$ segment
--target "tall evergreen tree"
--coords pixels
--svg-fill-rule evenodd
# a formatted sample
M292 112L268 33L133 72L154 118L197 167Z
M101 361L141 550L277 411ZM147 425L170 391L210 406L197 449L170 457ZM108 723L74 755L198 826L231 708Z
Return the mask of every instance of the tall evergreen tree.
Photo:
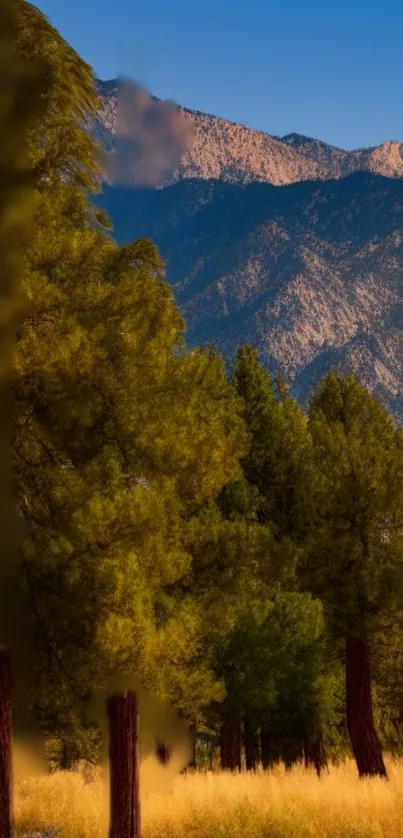
M335 734L334 727L338 720L337 691L339 672L337 667L328 663L329 650L320 602L298 592L284 592L274 586L272 592L239 612L233 631L223 640L217 654L216 665L224 680L226 691L224 707L224 726L226 740L230 737L232 721L235 731L243 719L243 726L246 762L248 768L254 768L261 757L266 768L277 759L284 759L288 766L304 756L309 761L311 755L319 773L326 761L324 745L334 744ZM313 756L316 743L321 744L323 753ZM231 758L223 767L231 767ZM259 736L262 743L262 753L259 748ZM269 744L270 756L266 749Z
M2 543L4 550L1 565L9 560L8 549L12 549L13 536L9 542L10 522L13 518L11 463L11 444L12 435L10 393L12 370L12 359L18 325L22 310L21 281L22 277L24 252L33 230L34 204L35 200L33 168L30 153L29 134L40 121L43 114L43 97L47 88L44 67L40 60L21 56L16 48L19 19L19 4L10 0L4 0L0 9L0 297L1 319L0 342L0 448L2 467L2 479L0 487L1 528L3 535Z
M22 654L17 661L15 648L16 640L16 627L11 604L17 610L21 580L19 561L19 546L22 536L16 509L12 470L14 426L12 412L13 356L18 328L24 309L22 282L25 252L34 229L35 196L34 187L35 181L30 151L30 134L40 122L44 111L44 99L47 89L47 78L40 55L35 59L20 55L17 48L20 4L14 0L5 0L0 5L0 307L1 315L0 338L0 526L2 535L0 553L0 644L11 648L11 680L14 700L16 687L22 695L25 688L20 679ZM2 762L7 759L7 740ZM13 705L13 725L16 715ZM2 738L8 732L2 729ZM3 666L3 678L7 674Z
M95 144L88 130L97 114L99 105L92 69L71 47L38 8L26 0L15 0L15 8L18 12L16 46L19 60L40 61L46 80L46 87L42 92L42 118L30 125L30 162L34 169L36 179L49 187L63 178L64 182L82 186L92 191L100 191L104 154L99 146Z
M310 495L309 488L313 478L310 434L308 430L306 416L298 404L282 390L277 391L259 359L257 351L246 344L238 349L232 380L243 403L243 416L252 439L249 452L242 462L243 473L249 485L259 492L259 501L256 507L256 519L262 523L269 523L278 539L292 540L296 544L304 538L310 516Z
M275 582L287 592L296 588L294 571L309 528L314 472L311 441L306 418L302 410L288 395L281 383L274 387L255 350L249 346L243 346L238 349L232 380L243 405L243 414L250 437L249 451L241 461L243 475L228 482L219 496L217 503L224 516L232 521L242 521L265 530L270 536L268 550L249 570L255 579L256 591L270 602ZM227 671L225 675L227 696L223 711L227 707L228 719L225 723L225 737L229 742L231 724L243 714L246 734L245 747L256 751L256 730L263 726L263 739L266 745L269 734L271 739L270 748L286 759L290 758L290 747L286 755L286 740L291 738L291 726L287 733L284 713L282 717L282 733L276 737L275 729L264 718L270 718L275 712L269 701L264 708L265 683L277 683L276 665L270 655L271 646L268 634L260 627L258 642L252 629L237 646L238 626L227 639L233 666L243 685L243 697ZM321 714L323 723L326 714L311 707L312 717L308 724L303 714L293 710L285 694L279 697L279 705L288 706L289 716L294 714L299 731L294 728L292 736L296 749L295 756L315 744L311 733L315 727L317 737L322 736L319 718ZM256 653L259 660L270 660L264 673L259 669L260 675L245 675L244 669L250 667ZM295 707L306 701L310 690L315 688L308 675L302 695L295 698ZM260 696L259 707L250 705L250 690ZM286 612L292 622L292 609ZM288 650L292 669L292 650ZM254 608L252 599L246 608ZM245 649L245 660L239 651Z
M180 341L185 324L174 304L159 255L152 243L142 240L120 248L97 227L87 192L97 187L99 176L98 150L84 130L84 117L96 104L94 80L90 70L34 8L25 3L21 20L20 52L24 55L44 51L51 83L41 130L31 132L31 153L36 173L36 233L25 256L24 289L30 307L21 325L15 357L16 436L14 449L19 508L30 530L24 545L24 574L29 607L35 621L36 677L32 698L46 729L78 736L85 699L119 669L132 670L169 697L176 689L184 706L211 699L212 677L201 660L198 673L193 663L199 641L197 604L181 602L171 596L171 587L187 570L190 558L183 543L182 524L190 514L213 498L236 470L247 440L233 388L226 381L222 361L213 353L201 350L189 353ZM196 676L203 673L205 694Z
M318 479L315 495L317 513L311 545L303 575L311 591L323 600L335 638L344 643L348 731L360 776L386 774L380 743L374 725L371 685L371 648L381 619L401 604L403 571L403 456L402 435L384 409L354 377L342 378L331 373L318 389L310 408L310 428L313 440Z

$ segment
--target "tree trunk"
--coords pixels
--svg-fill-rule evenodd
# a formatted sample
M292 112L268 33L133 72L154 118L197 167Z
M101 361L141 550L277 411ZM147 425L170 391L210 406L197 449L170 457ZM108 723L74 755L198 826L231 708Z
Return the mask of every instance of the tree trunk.
M240 721L239 717L236 713L226 710L221 727L220 738L221 764L221 769L234 771L241 769L241 738Z
M77 757L73 753L73 749L70 742L63 740L61 750L59 767L62 770L70 771L75 765L77 761Z
M134 824L133 828L134 838L140 838L141 834L140 794L140 782L139 769L140 765L139 748L139 710L136 695L133 693L129 693L128 698L131 702L132 736L132 759L133 771L132 794L132 805L134 817Z
M256 771L260 759L259 748L259 739L257 730L247 717L244 720L244 738L245 756L246 770L251 771Z
M387 778L387 774L383 759L381 746L375 729L373 717L371 686L371 679L368 641L364 639L349 637L346 642L346 684L347 724L352 748L360 777L371 776L378 776Z
M12 838L13 834L12 813L12 760L11 729L12 707L10 663L10 658L8 650L0 650L0 832L1 838Z
M195 723L189 723L190 734L191 740L191 749L190 754L189 761L185 767L181 770L180 774L186 775L189 770L196 770L196 755L197 733L197 727ZM183 718L185 718L185 714L181 713L179 715Z
M303 759L303 750L301 741L290 739L284 739L281 745L281 756L284 762L286 771L290 772L295 764L299 761Z
M313 743L306 744L305 749L305 764L307 768L309 765L313 765L319 778L323 769L328 767L327 756L324 747L322 733L319 733L317 737Z
M209 758L208 756L209 764L209 771L213 771L214 751L214 745L212 740L209 745Z
M192 748L191 753L191 757L189 763L188 768L192 769L196 769L196 738L197 730L196 726L193 722L190 726L191 740L192 743L191 748Z
M278 764L280 758L277 747L276 747L272 737L272 734L265 730L261 730L260 738L261 746L261 756L263 769L266 770L273 767L277 762Z
M117 695L111 696L108 700L110 776L110 821L109 838L140 838L139 764L138 753L138 708L135 694L130 691L127 696Z

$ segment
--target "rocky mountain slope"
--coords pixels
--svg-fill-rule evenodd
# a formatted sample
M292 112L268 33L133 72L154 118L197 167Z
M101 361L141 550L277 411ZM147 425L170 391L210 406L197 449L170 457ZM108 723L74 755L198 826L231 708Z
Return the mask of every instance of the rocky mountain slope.
M199 123L197 144L187 154L171 182L160 189L134 189L106 186L98 201L112 216L115 237L123 243L145 235L156 241L167 264L167 276L188 325L187 338L189 345L215 344L227 359L232 359L240 342L254 345L271 371L284 377L300 401L305 402L314 384L332 367L354 372L400 419L403 414L403 194L401 147L396 143L356 152L346 152L295 134L279 140L205 115L189 114ZM109 96L110 114L113 118L113 97ZM223 155L212 152L218 145Z
M281 185L307 180L341 178L357 171L369 171L389 177L403 177L403 143L387 142L378 147L349 151L336 148L322 142L296 134L291 134L281 138L212 116L177 106L179 110L192 122L194 129L194 138L191 146L182 159L169 184L185 179L216 179L237 183L263 182ZM103 110L96 128L97 134L108 148L113 146L116 116L117 81L101 82L97 86L103 105Z
M190 345L213 343L230 359L241 341L256 346L269 369L284 376L299 399L304 402L313 384L332 367L339 366L355 373L398 415L403 409L403 181L360 172L339 181L301 183L279 188L266 184L235 185L216 182L187 180L162 190L135 190L107 187L99 200L113 218L116 237L122 242L146 235L156 241L167 264L167 275L188 326L187 338Z

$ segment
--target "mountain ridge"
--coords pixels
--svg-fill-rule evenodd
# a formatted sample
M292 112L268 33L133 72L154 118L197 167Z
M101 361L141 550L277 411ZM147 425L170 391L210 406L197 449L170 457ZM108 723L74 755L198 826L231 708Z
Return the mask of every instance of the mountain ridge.
M325 180L344 177L358 170L371 171L391 177L403 177L403 144L389 139L380 145L349 151L341 149L317 139L294 133L280 137L202 112L175 105L180 112L192 122L195 134L192 145L185 154L172 177L159 185L167 186L181 179L199 178L208 180L218 178L228 182L244 183L258 181L282 185L303 180ZM118 85L118 80L97 81L97 89L103 106L96 130L99 137L107 148L113 149ZM155 97L150 97L156 102L161 101Z

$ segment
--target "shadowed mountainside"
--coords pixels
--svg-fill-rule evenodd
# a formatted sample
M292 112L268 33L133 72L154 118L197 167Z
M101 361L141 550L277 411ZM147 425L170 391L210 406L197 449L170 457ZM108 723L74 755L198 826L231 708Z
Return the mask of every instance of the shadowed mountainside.
M403 181L361 172L344 179L325 182L306 182L280 187L257 183L238 185L217 181L185 180L162 190L107 188L98 201L111 215L119 242L143 236L155 239L167 264L167 276L188 326L187 338L190 345L213 343L229 360L243 341L256 346L269 369L284 376L299 399L305 401L313 384L335 364L354 372L398 415L403 409Z

